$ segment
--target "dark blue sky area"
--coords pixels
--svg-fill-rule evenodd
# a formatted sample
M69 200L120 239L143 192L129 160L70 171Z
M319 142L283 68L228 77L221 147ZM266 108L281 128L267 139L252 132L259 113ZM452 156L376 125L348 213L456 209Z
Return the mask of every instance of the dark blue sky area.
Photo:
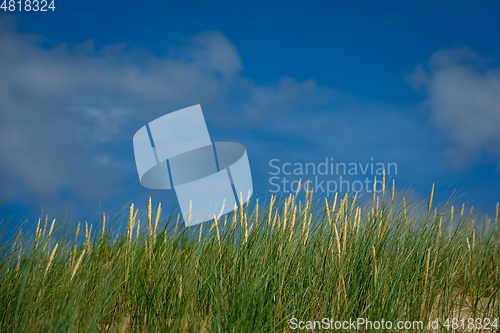
M217 2L189 1L175 2L145 1L140 3L117 1L75 1L70 4L58 3L56 11L47 15L36 13L25 13L18 15L19 31L42 34L51 42L81 43L90 39L95 40L97 48L114 43L126 43L131 46L141 46L158 55L165 55L170 47L181 44L182 40L203 31L220 31L237 47L244 64L243 74L259 82L273 82L286 74L300 80L314 79L320 84L355 93L364 97L390 103L406 104L411 95L410 86L403 86L402 78L413 70L416 64L425 62L432 53L439 49L466 45L481 55L496 58L500 51L500 43L498 17L500 6L499 2L469 1L427 1L411 4L399 1L372 2L368 1L264 2L241 3L232 1Z
M278 158L282 163L321 163L326 157L345 163L381 162L398 164L397 185L426 197L433 182L438 192L459 190L464 199L492 216L496 202L500 200L500 23L500 3L493 1L422 1L417 4L399 1L233 2L148 1L136 2L110 1L55 1L55 12L0 13L0 155L0 197L11 192L9 199L0 206L1 220L16 208L14 222L38 217L42 209L58 218L67 209L77 221L102 206L122 208L128 201L145 202L149 195L173 208L175 195L141 188L136 172L131 140L134 133L147 122L169 112L195 104L201 104L213 141L236 141L247 146L257 196L264 197L271 189L269 160Z

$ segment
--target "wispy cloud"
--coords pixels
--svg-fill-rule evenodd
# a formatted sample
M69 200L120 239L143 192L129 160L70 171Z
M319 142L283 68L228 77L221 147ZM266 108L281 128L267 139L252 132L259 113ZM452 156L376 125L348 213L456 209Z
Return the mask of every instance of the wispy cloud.
M231 78L242 69L241 60L235 48L222 34L215 32L202 33L187 41L176 56L159 58L142 49L132 48L119 44L95 49L93 41L71 46L60 44L50 48L44 47L44 37L17 33L9 22L3 21L0 33L0 139L0 168L2 175L0 186L2 192L11 192L11 198L29 204L75 208L74 197L104 199L117 192L116 184L130 179L134 165L123 168L123 160L130 161L129 145L137 123L141 124L171 110L193 104L214 102L224 95ZM58 193L69 188L73 198L65 202Z
M138 126L170 111L198 103L209 109L218 110L207 117L216 134L239 124L242 131L250 136L252 131L285 132L298 132L306 125L317 126L312 121L304 122L309 110L316 112L336 98L337 93L328 88L318 86L313 80L302 82L286 77L275 83L260 85L241 75L243 64L236 47L220 32L204 32L184 41L183 46L169 50L167 56L157 57L146 50L121 44L110 45L96 49L92 40L78 45L60 44L47 48L43 36L20 34L3 20L0 35L0 135L0 171L4 176L0 181L0 191L11 192L11 198L32 207L52 207L58 214L65 208L76 212L85 203L105 200L123 192L124 186L136 178L131 147L131 139Z
M500 165L500 67L495 67L495 62L480 56L465 46L460 48L444 49L434 53L425 66L420 65L415 70L410 79L416 89L423 89L428 96L426 103L431 112L431 120L438 128L444 132L449 141L449 147L444 151L454 169L462 169L481 160L487 160L494 161Z
M170 48L165 56L159 57L144 49L118 44L97 48L91 40L79 45L58 44L47 48L43 37L18 33L3 22L0 37L0 149L0 192L11 192L11 199L32 208L32 215L38 214L42 205L49 214L57 215L66 209L75 213L96 209L100 200L118 206L139 198L147 191L140 186L135 168L131 138L143 124L169 112L198 103L202 104L213 141L234 141L244 143L248 150L255 182L265 191L269 158L279 158L295 160L322 161L326 156L345 161L365 162L372 157L380 161L401 163L401 169L411 175L417 167L420 173L433 172L425 160L436 158L435 153L441 148L432 145L432 137L423 127L422 122L403 110L360 100L355 96L319 84L313 80L300 81L286 75L276 82L258 83L242 74L244 64L235 46L220 32L208 31L184 40L180 47ZM422 67L421 84L429 87L435 72Z

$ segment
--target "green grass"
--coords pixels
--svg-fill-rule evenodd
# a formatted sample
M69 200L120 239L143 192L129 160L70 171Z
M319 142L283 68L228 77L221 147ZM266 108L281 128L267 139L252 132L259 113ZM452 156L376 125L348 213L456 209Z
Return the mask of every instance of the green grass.
M311 197L288 197L285 202L268 203L240 209L212 225L203 224L203 234L199 237L200 226L185 229L171 221L172 229L156 233L153 216L148 219L149 227L137 236L133 207L128 220L118 221L129 226L126 234L118 235L102 230L102 220L94 225L85 242L83 230L78 237L49 234L50 224L39 228L35 237L20 233L16 241L10 241L0 247L0 331L5 332L146 332L289 332L291 318L306 320L365 318L372 320L422 320L427 324L428 318L500 318L500 257L498 227L491 228L486 232L475 227L472 216L457 209L453 215L449 206L435 211L432 202L405 204L406 200L388 195L355 203L352 196L326 203Z

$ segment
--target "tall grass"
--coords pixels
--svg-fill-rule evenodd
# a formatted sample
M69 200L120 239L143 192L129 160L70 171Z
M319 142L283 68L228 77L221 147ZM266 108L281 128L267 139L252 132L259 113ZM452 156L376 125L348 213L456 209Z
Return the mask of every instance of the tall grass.
M406 198L399 198L383 188L384 195L375 195L361 201L355 196L334 197L329 200L314 199L310 191L303 197L292 195L281 201L273 197L267 202L239 208L233 213L217 219L212 223L184 229L174 217L175 227L158 233L160 206L154 216L151 201L148 206L147 229L140 232L137 209L130 207L126 233L117 237L107 230L104 216L98 230L87 224L82 235L54 237L53 226L47 234L47 220L40 222L33 240L23 233L0 247L0 331L47 332L146 332L265 332L290 331L290 318L305 320L364 318L371 320L421 320L426 323L431 318L469 317L474 318L500 318L500 282L498 212L494 220L494 227L480 232L463 206L459 213L449 206L436 210L430 197L426 202L408 204Z

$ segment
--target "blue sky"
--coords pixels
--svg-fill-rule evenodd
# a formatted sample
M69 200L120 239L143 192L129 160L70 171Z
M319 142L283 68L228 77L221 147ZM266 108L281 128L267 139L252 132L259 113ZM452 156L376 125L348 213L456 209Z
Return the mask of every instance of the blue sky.
M354 1L280 2L189 2L55 1L55 12L0 13L0 196L11 194L0 206L1 220L16 210L8 228L27 218L29 224L35 223L42 211L58 219L67 210L75 221L88 218L101 208L118 210L131 201L145 204L150 195L169 209L176 203L173 192L142 189L136 174L131 136L146 123L171 111L201 103L212 140L241 142L247 148L257 197L264 198L271 189L269 160L278 159L283 163L321 163L327 158L346 163L398 163L398 175L392 175L403 191L410 189L418 195L427 196L433 182L439 195L458 189L463 199L491 216L500 197L500 41L497 2L471 1L423 1L419 3Z

